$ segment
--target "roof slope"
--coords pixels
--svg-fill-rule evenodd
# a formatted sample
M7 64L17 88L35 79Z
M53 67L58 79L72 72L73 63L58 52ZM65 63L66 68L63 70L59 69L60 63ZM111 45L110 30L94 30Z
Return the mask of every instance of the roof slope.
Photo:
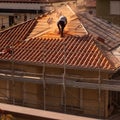
M49 37L60 38L60 35L58 33L57 22L60 16L63 15L67 17L67 20L68 22L66 26L64 32L66 37L66 35L82 36L87 34L87 32L81 23L79 19L76 15L68 5L61 5L63 6L59 6L59 8L55 8L55 10L51 12L45 13L47 14L40 17L37 19L37 23L35 27L32 31L29 37L27 38L42 37L47 37L47 38Z
M30 20L21 24L17 25L13 27L3 31L4 32L0 32L0 50L1 50L7 47L8 46L13 46L25 39L29 34L35 25L37 21L34 19L32 20Z
M88 36L78 37L70 36L63 39L58 39L51 38L44 39L46 38L36 38L21 42L20 46L15 46L13 52L13 57L11 54L7 53L1 56L0 57L1 60L11 60L11 59L17 62L25 62L37 64L41 64L44 62L49 65L55 65L62 66L65 64L69 67L89 68L94 68L92 69L100 68L106 70L113 70L114 68L113 64L109 61L101 51L96 45L92 36L86 35Z
M114 64L110 61L108 59L106 55L99 48L94 41L94 39L92 36L88 35L86 31L80 21L76 15L68 5L63 5L58 8L54 11L44 15L36 19L32 20L26 22L9 29L4 31L0 33L0 60L10 61L13 60L17 62L22 62L36 64L43 64L43 61L44 62L49 65L53 65L62 66L62 68L65 63L67 67L72 67L96 69L100 68L104 70L114 70L115 68ZM68 22L64 32L65 36L61 39L58 33L58 29L56 23L58 19L61 14L67 16Z
M97 41L95 42L98 42L103 48L104 49L107 51L107 55L109 58L110 59L114 62L116 67L119 68L120 66L120 27L108 22L104 20L93 16L88 14L79 14L78 16L88 32L98 39L96 39Z
M103 43L104 47L108 50L111 50L119 46L120 44L120 27L117 26L111 23L106 22L103 20L88 14L80 14L78 15L81 21L85 27L87 31L91 34L93 34L93 35L98 37L101 38L101 39L104 44ZM99 38L98 40L100 40Z

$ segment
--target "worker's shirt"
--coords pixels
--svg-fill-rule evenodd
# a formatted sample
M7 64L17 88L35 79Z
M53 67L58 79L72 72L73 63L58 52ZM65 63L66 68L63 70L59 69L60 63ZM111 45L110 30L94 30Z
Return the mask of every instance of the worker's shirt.
M67 22L67 18L65 16L61 16L58 21L59 23L59 21L63 21L65 24L66 26Z

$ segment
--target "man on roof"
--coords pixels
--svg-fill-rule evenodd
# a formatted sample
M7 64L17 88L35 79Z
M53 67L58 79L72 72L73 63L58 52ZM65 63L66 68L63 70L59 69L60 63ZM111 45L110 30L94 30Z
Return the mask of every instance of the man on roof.
M59 19L57 23L57 24L59 31L60 34L62 38L63 36L64 29L67 23L67 18L66 17L62 15Z

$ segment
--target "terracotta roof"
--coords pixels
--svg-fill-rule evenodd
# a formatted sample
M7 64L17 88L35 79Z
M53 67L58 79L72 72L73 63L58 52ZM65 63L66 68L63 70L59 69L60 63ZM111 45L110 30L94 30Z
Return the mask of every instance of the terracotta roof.
M110 59L111 59L112 62L114 62L114 66L115 64L116 68L119 68L120 66L120 51L119 53L120 49L120 27L107 21L96 17L87 13L82 12L80 13L78 9L74 7L71 6L76 13L78 17L83 24L87 31L95 37L96 37L96 42L101 46L104 51L106 51L106 56Z
M104 44L102 44L107 50L111 50L118 47L120 44L120 27L117 26L111 23L109 23L104 20L93 16L88 14L79 14L79 17L81 21L85 27L87 31L91 34L92 34L97 37L98 37L98 41L102 41L100 42Z
M59 36L58 31L57 22L60 16L63 15L67 17L67 20L68 22L66 26L64 32L66 37L66 35L82 36L87 34L87 32L81 23L79 19L76 15L68 5L63 5L58 8L55 8L55 10L51 12L45 13L47 14L40 17L37 19L37 23L35 27L32 31L29 37L27 38L36 37L46 37L44 38L49 37L60 38L60 34Z
M67 4L59 9L56 10L40 17L36 19L25 22L10 29L4 31L0 33L0 60L10 61L13 60L17 62L23 62L35 64L41 64L44 62L49 65L54 65L63 66L65 61L66 66L71 67L86 68L90 68L95 69L100 67L101 69L108 70L112 70L114 69L114 65L110 62L104 54L97 46L94 41L94 39L92 36L88 35L86 31L78 18L72 10ZM58 33L58 29L56 25L56 23L60 14L66 15L68 19L68 23L66 27L65 26L64 38L60 38L60 36ZM50 18L51 20L52 21L48 22Z
M14 46L15 45L25 39L29 34L35 25L37 21L34 19L32 20L30 20L21 24L17 25L13 27L3 31L4 32L0 32L0 50L2 50L6 49L6 47Z
M50 3L59 2L65 2L65 0L5 0L0 0L0 2L16 2L21 3L19 2L24 3L49 3L52 2ZM75 1L73 0L66 0L67 1Z
M3 55L0 56L0 59L3 60L11 60L11 59L17 62L25 62L32 63L41 64L44 62L47 64L63 66L65 61L66 66L88 68L98 68L100 67L101 69L110 70L114 68L114 67L111 63L100 50L96 45L92 36L86 35L88 36L78 37L70 36L62 39L46 38L48 39L42 38L37 38L31 39L27 41L22 41L20 45L15 46L13 50L13 58L11 54L7 53ZM65 56L65 60L64 58Z

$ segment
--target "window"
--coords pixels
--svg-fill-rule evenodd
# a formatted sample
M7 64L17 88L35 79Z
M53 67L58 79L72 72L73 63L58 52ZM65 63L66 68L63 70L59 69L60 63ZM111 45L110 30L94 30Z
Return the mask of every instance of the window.
M120 15L120 1L110 1L110 14L113 15Z

